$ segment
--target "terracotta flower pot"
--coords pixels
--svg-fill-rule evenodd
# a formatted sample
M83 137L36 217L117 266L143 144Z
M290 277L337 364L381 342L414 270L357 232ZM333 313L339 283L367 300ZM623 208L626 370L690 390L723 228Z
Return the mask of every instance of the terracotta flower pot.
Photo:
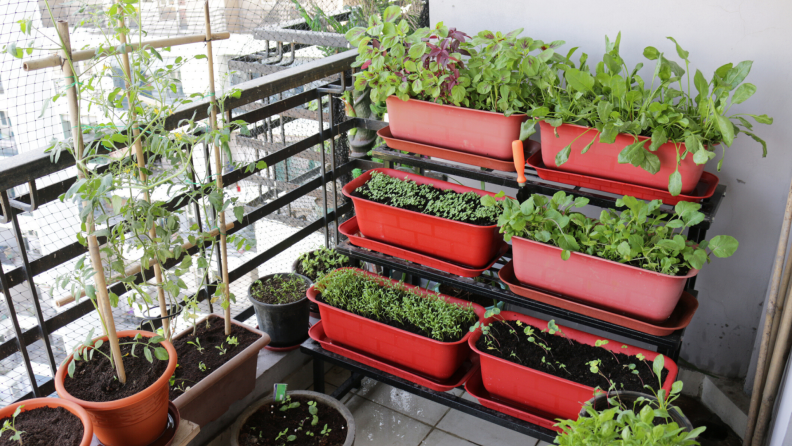
M514 114L508 117L498 113L435 103L413 99L403 101L394 96L389 96L386 101L391 134L396 138L429 145L502 160L512 160L512 142L519 139L521 124L529 118L524 114Z
M628 164L618 164L618 154L635 140L631 135L619 134L613 144L599 143L599 133L596 129L570 124L564 124L557 128L558 137L556 137L552 126L541 120L540 124L542 148L542 160L545 166L553 169L624 182L664 190L668 189L669 176L676 170L676 149L673 143L662 144L654 153L660 160L660 171L653 175L639 167ZM692 154L688 154L681 162L679 169L682 180L681 194L690 195L698 184L706 165L695 165ZM560 166L556 165L555 158L558 153L572 142L571 152L567 162ZM596 141L584 155L579 152L595 137ZM679 149L680 156L685 150L685 144L680 144ZM638 139L649 140L647 136Z
M73 359L73 355L69 356L56 372L55 383L56 391L61 398L76 403L87 411L93 425L95 435L100 441L108 446L146 446L159 437L165 428L167 422L168 406L169 380L177 366L177 357L175 349L169 341L163 341L160 345L167 350L169 358L166 370L154 384L134 395L114 401L102 402L83 401L74 397L67 392L64 386L64 381L68 375L67 366ZM157 336L152 332L129 330L117 332L118 338L133 337L138 334L148 338ZM93 339L101 339L106 342L107 335Z
M561 294L575 300L614 312L657 323L667 320L677 305L682 295L687 279L696 275L699 270L692 270L682 276L673 276L573 251L567 261L561 259L561 248L519 237L512 237L512 245L515 276L521 283Z
M212 421L217 419L229 409L230 405L248 395L255 388L258 352L269 343L270 339L267 334L232 319L231 323L244 329L257 334L261 337L227 362L212 372L173 401L183 418L193 422L202 427ZM209 315L197 322L198 326L203 323L209 318L215 319L220 324L224 319L216 315ZM178 339L190 333L193 328L188 328L173 338Z
M483 333L479 327L468 339L471 349L480 355L482 380L485 388L490 394L507 401L512 401L539 410L556 418L576 420L583 404L594 396L595 392L594 388L515 363L492 355L476 348L476 343ZM613 352L633 356L642 353L650 363L657 357L659 353L632 346L621 348L624 344L608 340L608 344L600 347ZM504 320L519 320L540 330L547 326L547 322L542 320L518 313L503 310L497 318ZM597 336L570 328L559 326L567 337L582 344L594 346L597 340L607 340ZM664 366L668 373L662 387L669 393L678 371L677 364L665 357Z
M352 446L355 438L356 430L354 418L348 408L336 399L321 393L310 391L288 391L289 396L300 396L310 398L326 405L338 411L345 419L347 423L347 435L343 446ZM231 427L231 431L230 446L239 446L238 438L241 430L248 418L260 408L265 405L272 404L275 398L271 395L258 400L254 403L240 415Z
M463 339L453 342L442 342L397 328L332 306L318 300L320 293L312 286L307 293L309 299L318 304L325 333L333 341L356 349L378 358L386 360L440 381L450 378L470 355L470 350L466 341L471 335L466 326L461 328L465 331ZM437 295L447 302L459 305L471 305L479 318L483 317L484 310L482 306L441 294ZM343 268L355 270L378 280L383 284L398 284L396 280L386 278L355 268ZM415 286L403 284L405 288L424 292L425 296L435 294Z
M451 262L473 268L483 267L491 262L504 243L497 225L481 226L442 218L379 203L353 195L354 190L365 184L371 177L372 172L379 172L398 179L409 179L419 184L429 184L436 188L445 190L450 189L459 193L472 192L482 196L496 194L392 169L379 168L363 173L345 186L342 191L344 195L352 199L357 217L358 226L362 234L367 237Z
M15 403L0 409L0 419L12 417L17 407L23 405L22 413L32 410L44 407L56 408L61 407L78 417L82 423L84 431L80 446L90 446L93 436L93 425L90 417L87 411L73 402L60 398L36 398Z

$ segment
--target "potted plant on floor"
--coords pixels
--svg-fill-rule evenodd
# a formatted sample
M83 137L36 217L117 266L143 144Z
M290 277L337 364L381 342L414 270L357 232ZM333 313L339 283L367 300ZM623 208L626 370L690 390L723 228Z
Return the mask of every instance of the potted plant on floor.
M471 354L466 342L470 335L465 329L485 312L481 306L405 284L354 268L345 268L333 271L322 277L308 292L308 297L319 305L324 331L331 340L428 376L436 380L444 380L452 376Z
M651 82L645 82L637 73L644 64L640 63L633 70L629 69L620 55L620 33L614 42L606 38L606 53L593 76L587 64L587 56L582 54L579 66L569 59L558 65L564 77L533 79L541 96L531 108L530 116L540 121L543 163L561 170L660 189L667 189L673 195L690 194L698 183L706 163L715 157L716 146L730 147L741 131L762 145L762 157L766 156L766 143L754 133L748 117L761 124L772 124L773 119L766 115L728 114L731 107L749 99L757 89L753 84L743 82L751 70L752 61L730 63L717 68L709 81L699 70L691 74L689 54L671 37L684 68L654 47L646 47L643 54L649 60L656 60L656 65ZM532 123L527 125L526 133L534 132ZM546 67L541 67L540 72L547 73ZM722 157L718 164L719 171L723 161ZM698 93L691 90L692 84Z
M231 446L254 446L264 444L285 444L299 446L316 445L339 446L352 446L355 436L355 421L348 408L337 400L324 394L311 391L290 391L282 401L276 401L274 396L265 397L252 405L238 417L231 429Z
M653 390L665 389L666 394L671 391L677 372L677 365L668 359L659 365L661 376L659 385L654 384L654 374L658 353L604 339L581 331L559 326L552 320L548 322L518 313L502 311L497 306L488 310L484 320L470 328L472 336L468 338L470 347L480 355L483 385L490 394L506 401L511 401L537 410L551 418L576 419L584 401L589 400L597 388L642 391L645 385L651 385Z
M320 247L321 248L301 254L293 263L291 272L308 278L313 283L324 274L332 270L343 267L356 267L361 263L338 252L333 248ZM309 302L309 313L311 318L320 319L319 309L313 302Z
M583 444L610 445L630 445L649 444L661 446L690 446L700 444L695 440L706 429L704 426L694 429L691 423L673 403L678 398L683 386L682 381L676 381L668 394L663 388L656 392L647 386L653 394L623 391L613 391L598 394L584 405L577 420L562 420L558 425L562 432L555 438L555 443L564 446L575 446ZM658 380L663 367L663 357L658 355L653 364L654 371Z
M56 398L36 398L12 404L0 410L0 444L36 445L41 446L90 446L93 436L93 426L87 412L80 406L67 400Z
M488 196L495 200L493 193L390 169L373 169L357 177L343 188L344 195L352 199L360 232L366 237L434 257L444 261L473 268L482 267L492 262L504 244L496 225L498 211L494 208L488 208L478 203L481 197Z
M353 66L362 68L355 78L355 88L360 92L370 87L372 103L387 101L390 131L396 138L502 160L512 160L512 140L528 138L521 128L528 116L520 113L540 95L527 81L528 76L537 76L538 61L547 61L554 57L554 49L564 42L545 43L527 37L519 38L522 29L505 34L483 31L471 39L467 34L439 23L433 28L421 28L411 33L405 20L395 23L401 11L398 6L390 6L381 16L371 15L367 28L356 27L346 33L346 38L358 48L359 54Z
M309 326L309 302L306 296L306 292L312 283L307 277L296 274L283 273L267 275L252 283L249 289L248 297L253 305L260 329L267 333L271 339L271 348L290 348L298 345L307 339Z
M672 214L663 213L660 200L646 202L627 196L617 200L617 206L628 208L620 213L610 209L603 209L597 221L571 209L586 206L588 200L581 197L575 198L559 191L551 199L535 194L521 204L512 199L497 201L491 197L482 197L484 205L502 209L499 224L506 240L512 242L514 269L517 279L524 284L555 292L612 311L655 322L661 322L668 318L681 296L687 279L695 276L702 267L711 260L710 255L722 258L730 257L738 247L738 241L731 236L721 235L697 243L687 240L682 231L701 222L706 218L700 211L701 204L679 201Z

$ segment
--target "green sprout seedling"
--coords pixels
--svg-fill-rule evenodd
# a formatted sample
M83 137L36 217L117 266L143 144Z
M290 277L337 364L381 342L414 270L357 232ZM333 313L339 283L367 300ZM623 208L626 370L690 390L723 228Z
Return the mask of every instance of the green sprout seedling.
M195 342L190 341L186 342L191 345L195 346L198 351L198 352L202 354L205 348L200 345L200 341L198 337L197 339L196 337Z
M312 416L311 426L315 426L317 425L319 421L317 404L315 401L311 401L309 402L308 403L308 408L309 412Z
M203 372L207 371L209 369L208 366L201 361L198 365L199 370Z
M235 346L239 345L238 338L234 336L229 336L226 338L226 342L231 346Z
M16 408L10 420L6 420L3 425L0 429L0 438L6 432L13 432L13 436L9 437L12 441L16 441L22 444L21 435L26 431L18 431L15 426L16 418L21 412L25 405L21 405Z
M220 346L216 346L214 347L220 351L219 355L221 356L227 353L227 348L225 348L223 343L222 342Z

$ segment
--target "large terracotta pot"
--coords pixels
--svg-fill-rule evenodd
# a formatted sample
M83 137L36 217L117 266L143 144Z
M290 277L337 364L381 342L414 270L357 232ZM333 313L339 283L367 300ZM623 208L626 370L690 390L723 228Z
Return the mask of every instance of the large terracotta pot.
M24 406L21 412L25 412L44 407L56 408L61 407L67 410L81 420L84 431L80 446L90 446L93 436L93 426L89 415L86 410L73 402L59 398L36 398L15 403L0 409L0 419L12 417L18 406Z
M168 416L169 379L173 374L177 364L177 357L175 349L169 341L162 341L160 345L167 350L169 357L167 368L163 374L154 384L134 395L114 401L102 402L83 401L74 397L67 392L64 386L64 381L68 375L67 366L73 359L73 355L69 356L56 372L55 383L56 391L61 398L76 403L87 411L93 425L96 437L107 446L146 446L158 438L166 427ZM157 335L146 331L129 330L117 332L119 338L135 336L139 334L148 339ZM107 335L95 338L107 342Z

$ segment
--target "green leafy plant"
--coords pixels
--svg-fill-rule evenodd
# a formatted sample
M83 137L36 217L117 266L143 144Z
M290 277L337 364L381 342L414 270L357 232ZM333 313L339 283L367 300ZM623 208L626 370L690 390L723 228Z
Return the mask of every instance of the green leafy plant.
M207 371L209 368L204 362L200 361L198 365L199 370L203 372Z
M83 342L75 347L73 351L73 360L69 362L67 369L68 375L73 378L76 367L76 363L80 361L89 361L93 359L94 353L98 353L106 358L112 367L116 367L110 354L103 353L100 349L105 343L103 339L92 340L94 329L92 328ZM166 339L159 335L149 338L143 337L141 333L137 333L130 342L120 342L119 346L128 345L132 345L130 355L136 357L135 351L138 346L142 346L144 356L149 363L153 363L155 358L162 361L166 361L170 358L167 350L163 347L157 345Z
M380 172L372 172L371 177L364 185L356 189L354 192L367 199L399 208L403 208L447 219L485 226L493 225L497 221L500 210L496 207L484 205L479 195L472 191L463 193L435 188L431 184L419 185L414 181L407 178L399 179Z
M187 344L193 345L197 350L198 352L202 354L205 349L205 348L201 346L199 338L196 337L194 342L192 341L187 341Z
M251 287L251 291L252 297L260 301L272 304L285 304L297 301L305 297L308 286L302 278L286 274L283 275L277 274L264 281L260 280L255 281Z
M4 433L9 432L13 433L10 438L11 441L16 441L20 443L20 445L23 444L21 435L25 433L25 431L20 431L16 429L15 424L17 416L19 415L24 407L24 405L19 405L15 410L10 419L6 419L3 424L2 428L0 428L0 439Z
M621 32L614 41L605 38L606 52L592 74L587 64L588 56L583 52L577 65L570 59L577 48L573 48L562 61L554 59L548 64L540 60L539 74L531 79L539 94L530 110L530 115L556 128L565 123L590 127L574 139L584 138L587 143L581 153L586 153L594 142L614 143L618 134L630 135L634 141L622 149L617 162L633 165L655 175L660 169L660 159L655 153L664 143L673 143L676 150L676 168L669 178L669 190L672 195L679 195L682 184L679 163L689 155L696 164L704 164L715 156L715 145L730 146L741 131L762 145L762 157L767 153L766 143L753 132L753 125L746 118L761 124L772 124L773 119L767 115L729 114L730 107L748 100L757 89L753 84L743 82L751 70L752 62L729 63L717 68L709 81L698 69L691 77L689 55L672 36L667 38L675 44L676 53L684 63L684 68L654 47L646 47L643 54L649 61L656 61L651 81L647 84L638 73L644 65L640 63L629 69L620 54ZM571 142L556 157L555 164L561 166L567 161L571 152ZM525 134L533 133L535 121L526 122ZM719 171L723 161L722 157L718 163ZM552 72L557 76L547 77Z
M656 391L649 385L643 386L656 398L639 397L633 402L632 407L626 406L620 398L618 392L609 393L608 403L612 406L603 410L595 410L589 401L584 405L585 415L575 420L559 420L558 425L563 432L555 438L555 443L562 446L577 446L581 445L598 446L642 446L646 445L667 446L690 446L700 444L695 440L706 428L702 426L688 432L671 419L670 411L675 411L682 415L681 410L672 404L678 397L683 387L683 382L677 381L672 386L671 392L666 396L666 390L661 388ZM658 355L654 361L652 369L662 384L661 374L664 367L664 356Z
M471 305L464 306L447 303L433 293L417 291L406 287L400 283L395 285L388 282L383 282L360 271L348 269L333 271L325 275L315 284L315 288L320 292L322 301L332 306L375 320L413 326L425 336L443 342L458 341L464 334L464 327L469 326L477 317Z
M298 264L300 268L299 273L314 281L318 280L321 276L330 271L345 266L351 266L349 257L338 252L333 248L320 247L322 248L303 253L297 258Z
M721 235L696 243L688 240L682 231L704 221L705 216L699 211L701 204L682 201L675 206L673 215L661 212L661 200L645 202L626 195L617 201L617 206L628 208L620 213L610 209L603 209L598 220L592 219L571 209L586 206L588 199L580 197L576 198L559 191L551 199L535 194L521 204L510 198L498 201L486 196L481 199L483 205L503 209L497 223L507 242L514 236L557 246L562 249L562 259L567 260L572 252L579 252L669 275L685 274L689 269L699 269L711 261L710 254L723 259L729 257L737 250L739 242L731 236Z

